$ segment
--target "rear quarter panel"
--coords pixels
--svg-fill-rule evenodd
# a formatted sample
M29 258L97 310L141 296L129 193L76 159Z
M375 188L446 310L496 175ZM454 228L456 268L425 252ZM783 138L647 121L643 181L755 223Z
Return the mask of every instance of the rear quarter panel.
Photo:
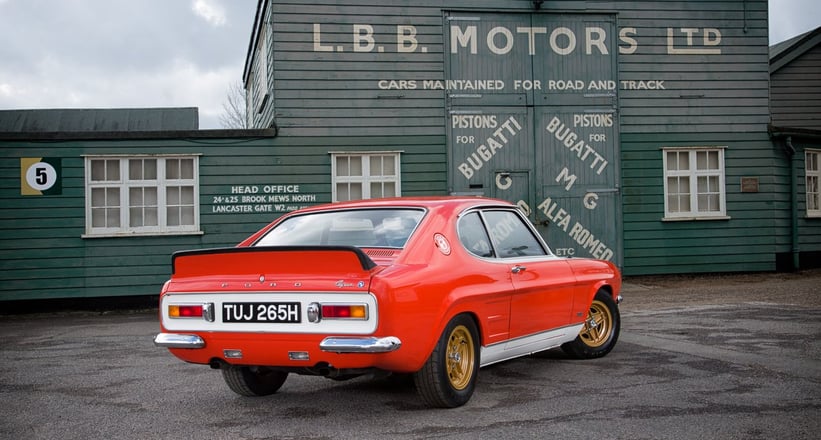
M569 259L568 261L577 279L579 290L573 305L573 316L577 317L577 321L581 321L587 316L589 307L592 302L595 295L599 290L604 289L608 291L615 301L620 292L622 282L619 270L611 262L599 260L585 259Z

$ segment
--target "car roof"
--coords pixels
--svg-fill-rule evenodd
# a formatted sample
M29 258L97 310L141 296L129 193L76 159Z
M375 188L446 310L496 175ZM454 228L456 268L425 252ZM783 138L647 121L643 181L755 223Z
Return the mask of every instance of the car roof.
M316 205L299 211L306 212L345 209L370 208L392 208L399 207L422 208L432 210L452 210L459 212L469 208L478 207L514 207L513 203L503 200L483 197L455 196L426 196L422 197L402 197L359 200Z

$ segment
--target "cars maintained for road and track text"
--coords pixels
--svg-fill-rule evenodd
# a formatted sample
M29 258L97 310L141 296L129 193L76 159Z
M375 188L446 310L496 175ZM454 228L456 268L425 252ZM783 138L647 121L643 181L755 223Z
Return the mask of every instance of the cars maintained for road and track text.
M576 358L594 358L606 355L617 342L620 325L619 309L621 279L617 268L608 261L554 256L522 212L509 202L477 197L433 197L365 200L312 207L284 215L233 248L193 250L173 254L173 271L160 296L161 332L153 339L157 346L166 347L180 359L219 368L228 386L236 393L249 396L269 395L278 391L290 373L314 375L343 379L376 372L412 374L421 398L432 407L455 407L467 403L475 389L479 367L557 347Z

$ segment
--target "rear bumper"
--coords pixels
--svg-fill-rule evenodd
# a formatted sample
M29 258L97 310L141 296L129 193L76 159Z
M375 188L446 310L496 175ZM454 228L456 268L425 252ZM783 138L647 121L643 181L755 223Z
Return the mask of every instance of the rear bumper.
M200 336L191 334L158 333L154 338L154 342L155 346L169 348L199 349L205 347L205 341Z
M394 351L400 348L402 344L399 338L391 336L379 338L375 337L328 337L321 341L319 347L323 352L342 353L385 353ZM200 336L193 334L159 333L154 338L154 344L158 347L171 348L194 349L204 348L206 344Z
M382 338L372 337L326 337L320 344L320 349L325 352L342 353L383 353L395 351L401 347L401 340L396 337L391 336Z

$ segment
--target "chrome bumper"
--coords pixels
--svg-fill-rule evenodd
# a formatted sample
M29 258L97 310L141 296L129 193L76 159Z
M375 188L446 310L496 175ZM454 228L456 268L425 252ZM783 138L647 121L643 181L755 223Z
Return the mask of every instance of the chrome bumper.
M155 346L169 348L175 348L196 349L205 347L205 341L200 337L196 335L186 334L160 333L154 337L154 342Z
M320 344L321 351L340 353L382 353L395 351L401 347L401 341L395 337L391 336L382 338L370 337L326 337Z

